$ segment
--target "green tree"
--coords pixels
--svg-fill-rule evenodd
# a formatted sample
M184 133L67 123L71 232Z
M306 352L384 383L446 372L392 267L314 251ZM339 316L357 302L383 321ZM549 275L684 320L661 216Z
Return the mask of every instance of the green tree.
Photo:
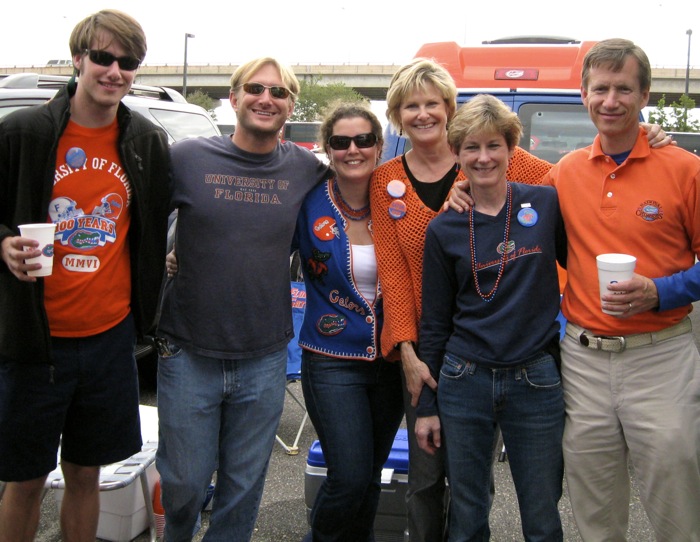
M208 112L214 121L217 121L215 110L219 105L219 101L213 99L209 95L198 89L196 91L188 93L186 98L189 103L201 106L203 108Z
M678 102L672 102L668 107L666 104L665 94L660 98L654 111L649 114L649 122L659 124L665 131L678 132L700 132L700 121L688 118L688 111L695 108L695 101L684 93L680 98Z
M298 100L295 104L293 113L290 119L292 121L315 121L320 120L325 109L333 102L340 100L354 102L361 102L367 100L364 96L342 83L337 83L326 85L320 84L320 79L315 78L309 81L303 79L300 83L300 91Z

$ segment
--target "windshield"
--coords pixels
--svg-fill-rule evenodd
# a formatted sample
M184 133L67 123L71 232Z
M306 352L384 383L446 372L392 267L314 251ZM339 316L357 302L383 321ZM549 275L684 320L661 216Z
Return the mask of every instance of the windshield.
M217 128L208 117L203 115L178 111L150 108L149 111L154 118L159 122L175 141L187 138L204 136L208 137L219 134Z

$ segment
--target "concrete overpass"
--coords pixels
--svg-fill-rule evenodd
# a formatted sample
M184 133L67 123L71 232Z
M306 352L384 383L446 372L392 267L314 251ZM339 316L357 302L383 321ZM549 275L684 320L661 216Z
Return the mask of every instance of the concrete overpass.
M342 83L373 100L384 100L392 76L400 66L396 65L359 65L349 64L333 65L311 64L301 65L292 66L299 80L310 80L317 79L324 83ZM238 65L187 65L187 91L191 92L199 89L215 98L227 98L229 91L229 78ZM654 107L660 97L665 94L667 104L678 100L685 89L686 68L653 68L650 105ZM147 85L170 87L181 91L183 84L183 65L150 65L146 64L139 69L136 82ZM0 73L11 73L34 72L50 74L71 74L70 67L16 67L0 68ZM690 73L689 94L700 108L700 68L691 68Z

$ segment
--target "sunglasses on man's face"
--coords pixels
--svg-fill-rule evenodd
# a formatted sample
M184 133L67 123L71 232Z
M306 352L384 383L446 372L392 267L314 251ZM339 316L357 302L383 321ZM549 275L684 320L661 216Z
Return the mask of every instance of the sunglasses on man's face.
M139 67L141 60L135 57L126 56L118 57L104 50L94 50L90 49L85 51L92 63L105 67L111 67L116 60L120 69L128 71L134 71Z
M247 93L253 95L262 95L266 88L268 89L271 96L277 99L287 99L290 95L290 90L281 86L268 86L258 83L246 83L236 88L238 89L242 88Z
M331 136L327 141L332 150L347 150L350 146L351 142L354 142L357 148L369 148L374 146L377 141L377 136L373 133L364 133L352 137L348 136L336 135Z

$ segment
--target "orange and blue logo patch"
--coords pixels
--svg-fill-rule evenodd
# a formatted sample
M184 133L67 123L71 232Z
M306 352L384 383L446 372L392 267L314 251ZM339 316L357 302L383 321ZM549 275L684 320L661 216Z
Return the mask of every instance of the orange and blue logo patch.
M640 204L636 211L636 215L646 221L652 222L663 218L663 210L660 203L652 200L647 200Z

